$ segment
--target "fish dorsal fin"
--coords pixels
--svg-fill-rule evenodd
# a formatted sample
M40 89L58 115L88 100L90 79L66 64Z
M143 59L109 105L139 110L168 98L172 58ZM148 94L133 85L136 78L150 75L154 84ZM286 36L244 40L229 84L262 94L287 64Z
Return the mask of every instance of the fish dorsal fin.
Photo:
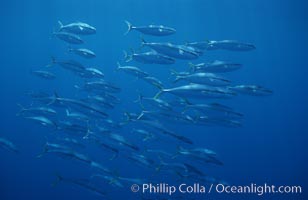
M59 98L59 96L57 92L54 92L54 96L57 98Z

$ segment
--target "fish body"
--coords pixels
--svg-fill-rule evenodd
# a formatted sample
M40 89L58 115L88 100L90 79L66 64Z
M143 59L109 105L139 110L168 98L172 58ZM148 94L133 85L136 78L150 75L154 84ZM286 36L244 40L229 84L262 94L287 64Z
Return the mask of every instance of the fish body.
M55 186L58 182L62 181L70 184L78 186L85 189L102 197L106 197L106 195L107 193L97 188L92 184L91 185L90 180L84 179L71 179L63 178L62 176L58 175L57 176L57 180L53 185Z
M86 69L87 68L80 63L74 60L61 60L59 61L54 58L52 58L52 64L50 65L56 64L60 65L63 68L67 70L71 71L75 73L84 73L84 72Z
M186 75L176 75L176 77L175 82L183 80L192 83L203 84L213 86L225 86L230 85L231 81L228 80L222 77L212 73L200 72L196 72L198 73L194 73Z
M102 73L99 69L92 67L87 67L89 68L85 68L84 71L80 72L78 72L78 75L84 78L104 78L104 76L105 76L103 72Z
M142 46L146 46L161 54L174 58L187 60L196 59L199 57L199 54L196 52L192 50L181 45L177 45L170 43L150 43L143 41L142 44Z
M157 78L150 76L146 76L148 77L144 77L143 80L154 86L158 88L162 88L163 87L163 83L159 80Z
M84 86L86 90L93 90L107 92L113 93L117 93L121 91L121 89L114 85L103 80L98 80L100 81L94 81L86 82Z
M195 72L205 72L216 73L220 73L231 72L240 69L242 66L242 64L231 62L221 61L217 60L210 63L204 63L194 64L190 63L190 68Z
M195 84L191 84L185 85L173 88L166 89L162 89L154 98L158 98L162 93L170 93L180 97L205 98L228 98L232 97L236 95L236 93L225 88L219 87L214 87L201 84Z
M166 65L173 64L175 63L175 59L161 54L157 53L154 51L149 51L151 52L139 53L141 54L133 53L131 55L127 55L127 53L125 53L125 57L127 63L128 62L132 60L145 64L159 64Z
M99 108L95 107L96 106L88 105L87 103L74 99L65 98L59 97L57 93L56 92L53 96L49 97L50 101L48 105L56 104L59 105L69 107L75 107L80 108L85 110L83 111L88 111L89 114L96 113L103 117L107 117L108 115Z
M220 41L209 41L208 45L207 50L214 50L219 49L223 50L236 51L250 51L256 49L256 48L253 44L240 42L241 41L231 40L222 40Z
M53 80L57 77L52 73L47 71L37 70L35 71L31 71L32 74L38 77L49 80Z
M273 94L273 91L269 89L265 88L261 86L255 85L238 85L236 86L230 86L229 89L238 93L243 94L254 96L267 96Z
M54 32L53 35L54 35L61 40L67 42L69 44L75 44L75 45L79 44L83 44L84 42L79 36L72 33L64 32L60 31L62 32Z
M53 109L48 107L40 106L42 107L36 107L24 108L22 105L18 104L18 105L21 109L18 113L17 115L31 114L42 115L54 115L58 113Z
M69 50L67 51L71 52L75 53L75 54L80 56L84 58L89 58L87 59L95 58L96 56L96 54L92 51L88 49L82 48L75 49L73 48L69 48Z
M53 121L44 116L28 116L30 117L26 117L24 118L29 119L37 122L45 126L54 127L52 128L57 128L57 124Z
M0 138L0 147L7 150L17 153L19 152L18 148L10 141L4 138Z
M142 78L150 76L149 75L149 74L143 71L137 67L133 66L121 66L118 62L118 66L117 70L120 70L132 75L138 78Z
M187 43L184 45L198 49L201 51L206 50L209 46L210 41L203 41L199 42L193 42Z
M63 25L61 21L58 21L60 28L59 27L59 32L68 32L74 34L82 35L86 35L95 34L96 32L96 28L86 23L82 22L76 22L65 25Z
M133 26L130 22L126 21L124 22L127 24L128 28L127 32L124 34L126 34L132 30L135 30L142 33L147 35L160 36L165 36L170 35L176 33L176 30L174 28L168 27L161 25L157 25L139 26Z
M66 109L66 116L72 119L80 120L84 121L88 121L89 119L90 118L86 115L82 113L69 111L69 109Z

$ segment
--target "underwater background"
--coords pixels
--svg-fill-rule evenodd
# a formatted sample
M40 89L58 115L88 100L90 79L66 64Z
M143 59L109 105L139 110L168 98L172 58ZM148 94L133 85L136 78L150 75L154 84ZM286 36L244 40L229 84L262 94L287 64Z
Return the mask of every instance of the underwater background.
M135 0L90 0L40 1L36 0L20 1L1 1L0 11L1 15L1 71L0 75L1 101L1 137L9 139L18 147L19 154L0 149L0 200L29 199L141 199L141 195L131 192L129 183L122 188L114 187L103 181L95 185L107 193L106 197L102 197L68 183L60 183L52 187L58 173L69 178L90 178L93 169L80 163L50 155L37 158L47 140L57 134L55 130L45 127L16 115L20 109L19 105L30 106L32 102L25 94L30 91L45 91L52 94L56 91L61 96L75 97L76 91L75 85L82 85L85 81L55 66L50 69L57 74L56 80L46 81L33 76L30 71L43 68L51 62L51 57L67 58L72 57L67 50L68 45L51 35L59 28L58 19L65 24L78 21L89 23L97 29L97 34L85 37L86 47L95 51L97 58L90 60L82 61L88 65L96 66L105 73L105 78L119 87L121 91L117 96L121 101L110 114L112 118L121 121L125 120L123 112L140 112L138 104L134 103L139 93L152 98L159 90L137 79L117 70L117 62L124 64L123 50L136 49L140 48L140 33L132 31L125 36L126 28L125 19L137 25L162 24L176 28L176 34L164 37L143 36L146 41L183 43L196 41L233 39L254 44L257 49L247 52L209 51L192 63L200 63L219 59L235 61L243 64L243 68L225 75L238 85L244 83L261 85L271 89L274 94L264 97L242 96L219 101L244 113L243 127L200 126L177 124L169 124L173 131L180 133L194 142L193 146L213 149L223 162L224 166L198 165L205 174L222 179L232 185L268 184L279 185L302 185L303 194L265 194L261 196L254 194L220 194L163 196L164 198L178 199L174 196L184 199L259 199L265 196L266 199L305 199L307 184L307 138L308 100L307 57L308 35L307 16L308 2L301 0L290 1L240 0L233 1L223 0L151 0L147 1ZM136 165L123 157L112 160L99 148L90 148L87 153L109 168L126 177L147 179L147 182L176 184L176 180ZM128 65L136 66L165 82L170 82L170 68L179 71L188 70L188 61L181 60L170 66L144 65L132 62ZM170 145L179 146L175 140L156 141L154 145L156 149L168 149ZM124 130L117 130L117 133L124 135L139 146L145 146L142 141ZM147 195L147 199L163 199L158 196Z

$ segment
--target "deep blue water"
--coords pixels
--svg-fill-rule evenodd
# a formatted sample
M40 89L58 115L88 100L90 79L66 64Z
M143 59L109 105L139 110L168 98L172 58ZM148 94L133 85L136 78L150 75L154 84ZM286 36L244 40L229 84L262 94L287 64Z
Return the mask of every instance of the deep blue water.
M162 24L176 28L177 34L165 37L143 36L147 41L183 43L195 41L233 39L253 43L257 50L246 52L214 51L207 52L193 63L212 61L216 59L236 61L245 65L242 69L225 75L236 84L256 84L264 86L274 91L273 95L262 97L240 95L232 99L217 101L233 107L244 114L243 126L239 128L214 127L174 124L166 124L169 128L193 140L196 147L204 147L215 150L225 165L219 166L197 164L204 173L224 180L233 185L267 184L280 185L302 185L303 194L267 194L262 197L268 199L305 199L307 184L307 123L308 115L307 72L307 49L308 43L307 12L308 4L302 0L289 1L241 0L234 1L220 0L168 0L152 1L130 0L80 1L82 0L50 1L28 0L30 1L11 1L1 2L0 10L1 30L1 85L1 137L7 138L17 146L21 153L17 154L1 149L0 200L29 199L98 199L102 198L88 191L64 182L55 187L51 187L57 173L70 178L89 178L94 170L85 164L48 154L39 159L35 157L42 151L46 138L63 137L59 133L16 115L20 109L17 103L27 106L31 105L31 99L24 94L29 91L45 91L52 94L55 90L60 96L73 97L76 93L75 84L82 85L83 80L56 66L51 69L57 76L56 80L46 81L33 76L29 71L44 68L50 61L51 56L58 58L75 58L90 66L96 66L104 72L106 79L122 89L118 97L122 100L110 114L113 119L120 121L124 119L123 112L140 112L140 107L132 101L137 99L139 93L151 97L158 91L144 82L126 74L115 70L117 61L123 62L123 50L138 49L140 45L140 33L133 31L124 36L126 30L125 19L137 25ZM95 35L85 36L86 46L96 52L97 58L88 61L69 54L65 43L52 36L52 32L58 29L58 19L66 24L77 21L86 22L96 27L97 31ZM168 176L135 164L123 156L111 161L101 148L91 148L82 152L125 177L148 179L147 182L177 184L174 176ZM147 65L134 62L129 64L137 66L171 86L170 77L170 69L181 71L187 70L187 61L178 61L172 66ZM95 185L108 193L106 199L137 199L141 196L130 191L130 184L125 184L124 188L111 187L106 181L101 181ZM125 129L116 131L140 146L152 146L159 149L175 149L180 144L170 138L146 144ZM263 198L255 194L208 194L193 197L197 199L258 199ZM182 195L185 200L191 195ZM124 151L132 151L123 147Z

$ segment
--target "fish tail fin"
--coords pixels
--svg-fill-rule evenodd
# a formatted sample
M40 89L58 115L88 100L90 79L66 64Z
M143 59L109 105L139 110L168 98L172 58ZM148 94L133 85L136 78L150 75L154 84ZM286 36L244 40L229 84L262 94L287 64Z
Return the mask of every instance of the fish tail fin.
M179 157L180 151L184 150L185 149L181 146L177 146L177 150L176 153L170 158L175 159L178 155Z
M180 74L176 71L172 69L170 70L171 74L171 75L175 75L176 77L174 81L172 82L175 83L179 81L179 80L183 79L183 76L179 75Z
M68 45L67 48L68 48L68 52L72 52L73 50L73 48L72 47Z
M159 160L159 163L157 167L155 168L156 172L160 172L161 168L165 165L167 165L163 160L161 156L158 156Z
M21 104L17 103L17 106L20 107L20 111L16 114L16 116L20 116L21 114L25 109Z
M171 156L171 159L175 159L179 154L177 151L175 154Z
M118 157L118 153L114 153L114 155L110 158L109 159L109 160L113 160Z
M132 55L130 55L125 51L123 51L124 55L124 58L125 62L130 62L132 59Z
M158 165L155 169L156 172L160 172L162 166L163 165L159 164Z
M162 90L157 93L156 94L156 95L152 98L157 99L161 96L162 92Z
M55 90L54 95L54 97L59 98L59 96L57 92Z
M51 67L56 64L56 60L54 56L51 56L51 62L44 67Z
M188 63L189 67L189 68L191 72L195 72L196 70L196 65L190 62Z
M87 121L87 132L83 137L83 139L89 139L89 136L92 135L93 135L93 133L90 129L90 124L88 119Z
M145 110L142 110L138 117L136 118L139 120L143 117L146 112Z
M66 116L69 116L70 114L69 110L67 109L64 111L66 112Z
M171 76L172 75L178 76L179 74L176 70L170 69Z
M159 92L157 92L153 98L156 99L157 99L165 92L164 88L160 87L162 86L157 85L158 89L159 87Z
M60 175L57 173L56 174L56 180L50 185L53 187L54 187L60 182L64 180L64 178Z
M130 48L131 53L134 54L135 54L135 52L133 48Z
M141 41L141 45L139 49L143 48L147 42L146 42L142 36L140 36Z
M178 147L177 145L177 150L180 151L185 149L183 147L179 145Z
M54 94L51 98L51 101L46 105L50 105L56 102L57 98L59 98L59 94L58 96L57 92L54 92Z
M189 100L185 98L181 98L187 107L187 105L192 105L192 104Z
M138 99L133 102L135 103L139 103L137 102L141 103L141 102L144 97L142 94L138 94Z
M154 138L155 137L151 134L152 135L146 135L143 139L144 142Z
M89 137L92 133L92 132L88 130L86 134L81 138L85 140L88 139L89 139Z
M116 71L117 71L121 69L121 65L118 61L117 64L117 66Z
M48 151L48 144L47 137L44 138L46 138L46 142L41 153L35 157L40 158Z
M128 112L124 112L124 114L126 118L125 123L133 121L133 119L130 113Z
M126 20L125 21L126 25L127 23L128 28L126 32L125 31L124 35L127 35L133 28L132 24Z
M192 104L193 103L189 102L190 101L185 98L180 98L182 99L184 104L184 108L182 112L182 114L183 114L188 111L190 107Z
M59 19L58 22L60 29L63 27L63 24Z

